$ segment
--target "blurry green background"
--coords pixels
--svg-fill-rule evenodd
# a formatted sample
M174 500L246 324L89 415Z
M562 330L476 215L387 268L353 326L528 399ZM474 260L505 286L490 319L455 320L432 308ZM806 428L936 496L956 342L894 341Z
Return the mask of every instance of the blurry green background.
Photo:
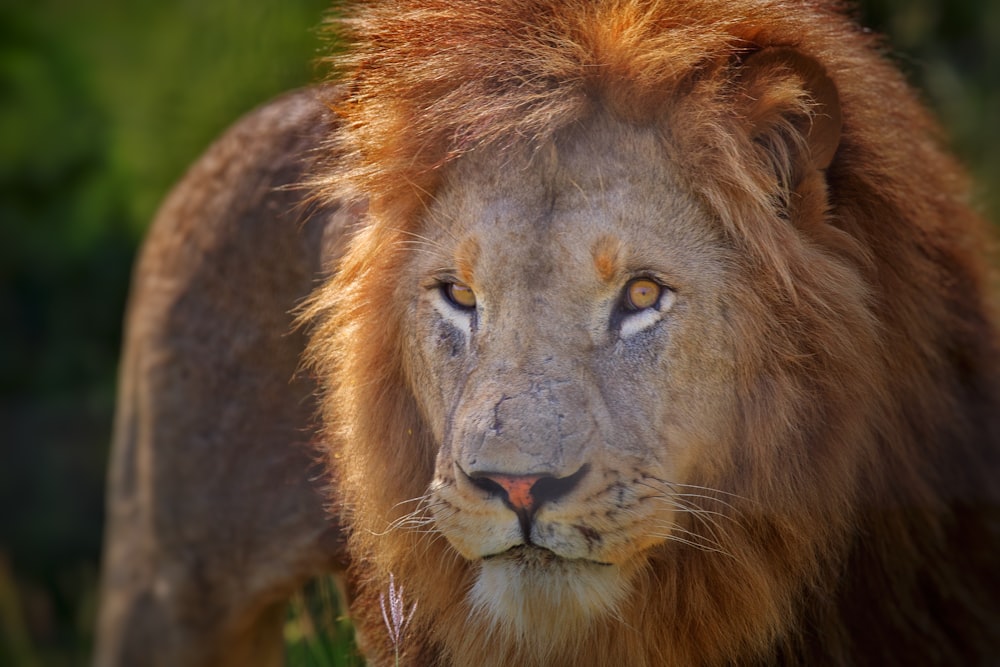
M323 48L317 30L329 0L6 0L0 7L0 666L87 664L96 602L94 596L102 523L103 477L107 454L121 321L131 263L144 230L167 189L215 136L238 116L277 93L318 78L313 63ZM974 172L980 206L996 221L1000 214L1000 70L1000 3L989 0L868 0L860 11L865 24L890 35L895 57L945 123L957 151ZM290 643L292 662L305 665L312 660Z

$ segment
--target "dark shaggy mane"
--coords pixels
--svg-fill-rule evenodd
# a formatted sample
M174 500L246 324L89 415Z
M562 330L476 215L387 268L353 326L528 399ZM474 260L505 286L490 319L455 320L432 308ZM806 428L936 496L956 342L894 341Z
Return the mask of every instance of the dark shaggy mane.
M353 526L359 625L372 636L380 631L377 591L388 571L411 586L422 606L413 631L433 638L411 650L437 656L435 643L453 639L467 620L457 605L469 576L439 540L430 546L406 535L378 537L400 501L422 495L432 474L435 445L425 432L403 375L399 337L402 305L373 304L364 296L391 282L405 254L404 234L415 232L447 169L466 151L538 144L602 112L634 124L660 127L681 179L716 217L752 268L761 292L753 295L781 326L750 323L740 353L770 373L742 379L748 440L743 465L766 482L746 492L777 505L810 507L784 535L763 519L748 535L804 580L773 593L762 628L736 628L756 602L725 580L733 568L692 563L650 572L647 585L677 598L662 604L680 612L698 608L684 598L684 567L715 584L720 603L704 607L701 621L658 618L661 641L685 644L663 652L681 664L988 664L1000 654L1000 362L990 294L987 225L968 207L965 176L940 145L940 131L873 38L855 26L837 2L767 0L399 0L364 3L330 25L354 46L334 62L343 95L330 102L341 122L326 147L332 158L311 184L323 199L366 201L369 211L334 279L317 293L304 315L316 322L309 357L327 383L325 412L345 516ZM812 101L802 87L777 73L763 96L750 95L740 69L757 51L789 48L821 64L837 88L843 120L839 146L823 177L794 183L795 124L761 130L767 118L816 120ZM793 386L799 397L794 414L813 418L791 435L829 468L800 471L784 485L772 483L787 464L766 459L764 434L790 400ZM837 447L850 449L860 462L856 474L835 469ZM775 587L781 572L747 581L746 592ZM872 414L860 422L851 413L861 400Z

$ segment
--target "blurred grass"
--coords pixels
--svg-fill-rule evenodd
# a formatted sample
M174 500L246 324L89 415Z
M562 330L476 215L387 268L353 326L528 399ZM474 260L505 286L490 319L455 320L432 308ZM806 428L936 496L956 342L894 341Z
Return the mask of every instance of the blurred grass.
M343 607L342 598L332 578L322 578L313 582L291 600L285 630L287 664L294 667L360 667L365 663L358 655L353 639L353 627L340 611Z
M177 0L167 3L144 0L15 0L0 5L0 667L81 665L88 662L96 602L94 594L102 523L102 494L121 322L131 262L138 242L163 195L208 143L238 116L280 92L316 80L313 63L321 47L316 31L329 0ZM860 4L863 23L891 35L895 57L941 117L957 151L976 176L978 199L995 221L1000 217L1000 3L973 0L869 0ZM338 617L335 590L320 581L290 604L286 635L290 665L355 665L350 626Z

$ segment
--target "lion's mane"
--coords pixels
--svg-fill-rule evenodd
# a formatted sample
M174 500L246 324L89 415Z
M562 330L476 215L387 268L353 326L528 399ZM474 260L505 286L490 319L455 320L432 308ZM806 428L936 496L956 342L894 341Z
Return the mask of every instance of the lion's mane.
M875 39L828 3L769 0L404 0L370 3L337 24L355 46L337 61L345 93L333 103L342 122L326 147L331 159L314 183L322 197L364 201L368 209L334 278L311 300L306 315L315 323L309 358L326 387L324 413L337 501L351 530L353 612L367 651L381 664L393 654L378 602L391 574L417 608L400 647L408 662L492 664L559 664L576 656L577 664L982 664L998 651L998 434L1000 368L989 307L985 224L969 209L962 173L942 149L938 130ZM710 209L757 279L739 298L747 312L736 314L741 433L726 459L705 467L706 479L734 496L726 510L740 527L719 538L732 559L681 546L654 555L621 619L588 629L573 652L545 656L545 637L507 644L464 605L471 569L431 530L386 530L409 509L399 503L423 495L432 476L436 446L422 422L404 366L400 336L406 306L395 279L445 171L466 151L540 141L601 111L633 123L661 126L683 183ZM787 119L811 114L808 92L778 73L749 92L739 67L752 53L785 46L822 64L837 90L843 123L839 146L824 175L790 188L798 126Z

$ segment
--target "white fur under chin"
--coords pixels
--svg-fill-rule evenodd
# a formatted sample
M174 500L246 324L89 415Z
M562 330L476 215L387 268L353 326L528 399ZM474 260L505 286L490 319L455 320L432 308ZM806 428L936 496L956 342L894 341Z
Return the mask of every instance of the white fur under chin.
M562 559L532 549L528 551L517 551L482 562L479 575L468 596L473 614L480 615L488 622L496 636L520 643L533 640L545 641L547 651L569 641L578 642L581 635L593 621L608 616L619 617L619 606L626 595L627 581L619 567L583 561Z

